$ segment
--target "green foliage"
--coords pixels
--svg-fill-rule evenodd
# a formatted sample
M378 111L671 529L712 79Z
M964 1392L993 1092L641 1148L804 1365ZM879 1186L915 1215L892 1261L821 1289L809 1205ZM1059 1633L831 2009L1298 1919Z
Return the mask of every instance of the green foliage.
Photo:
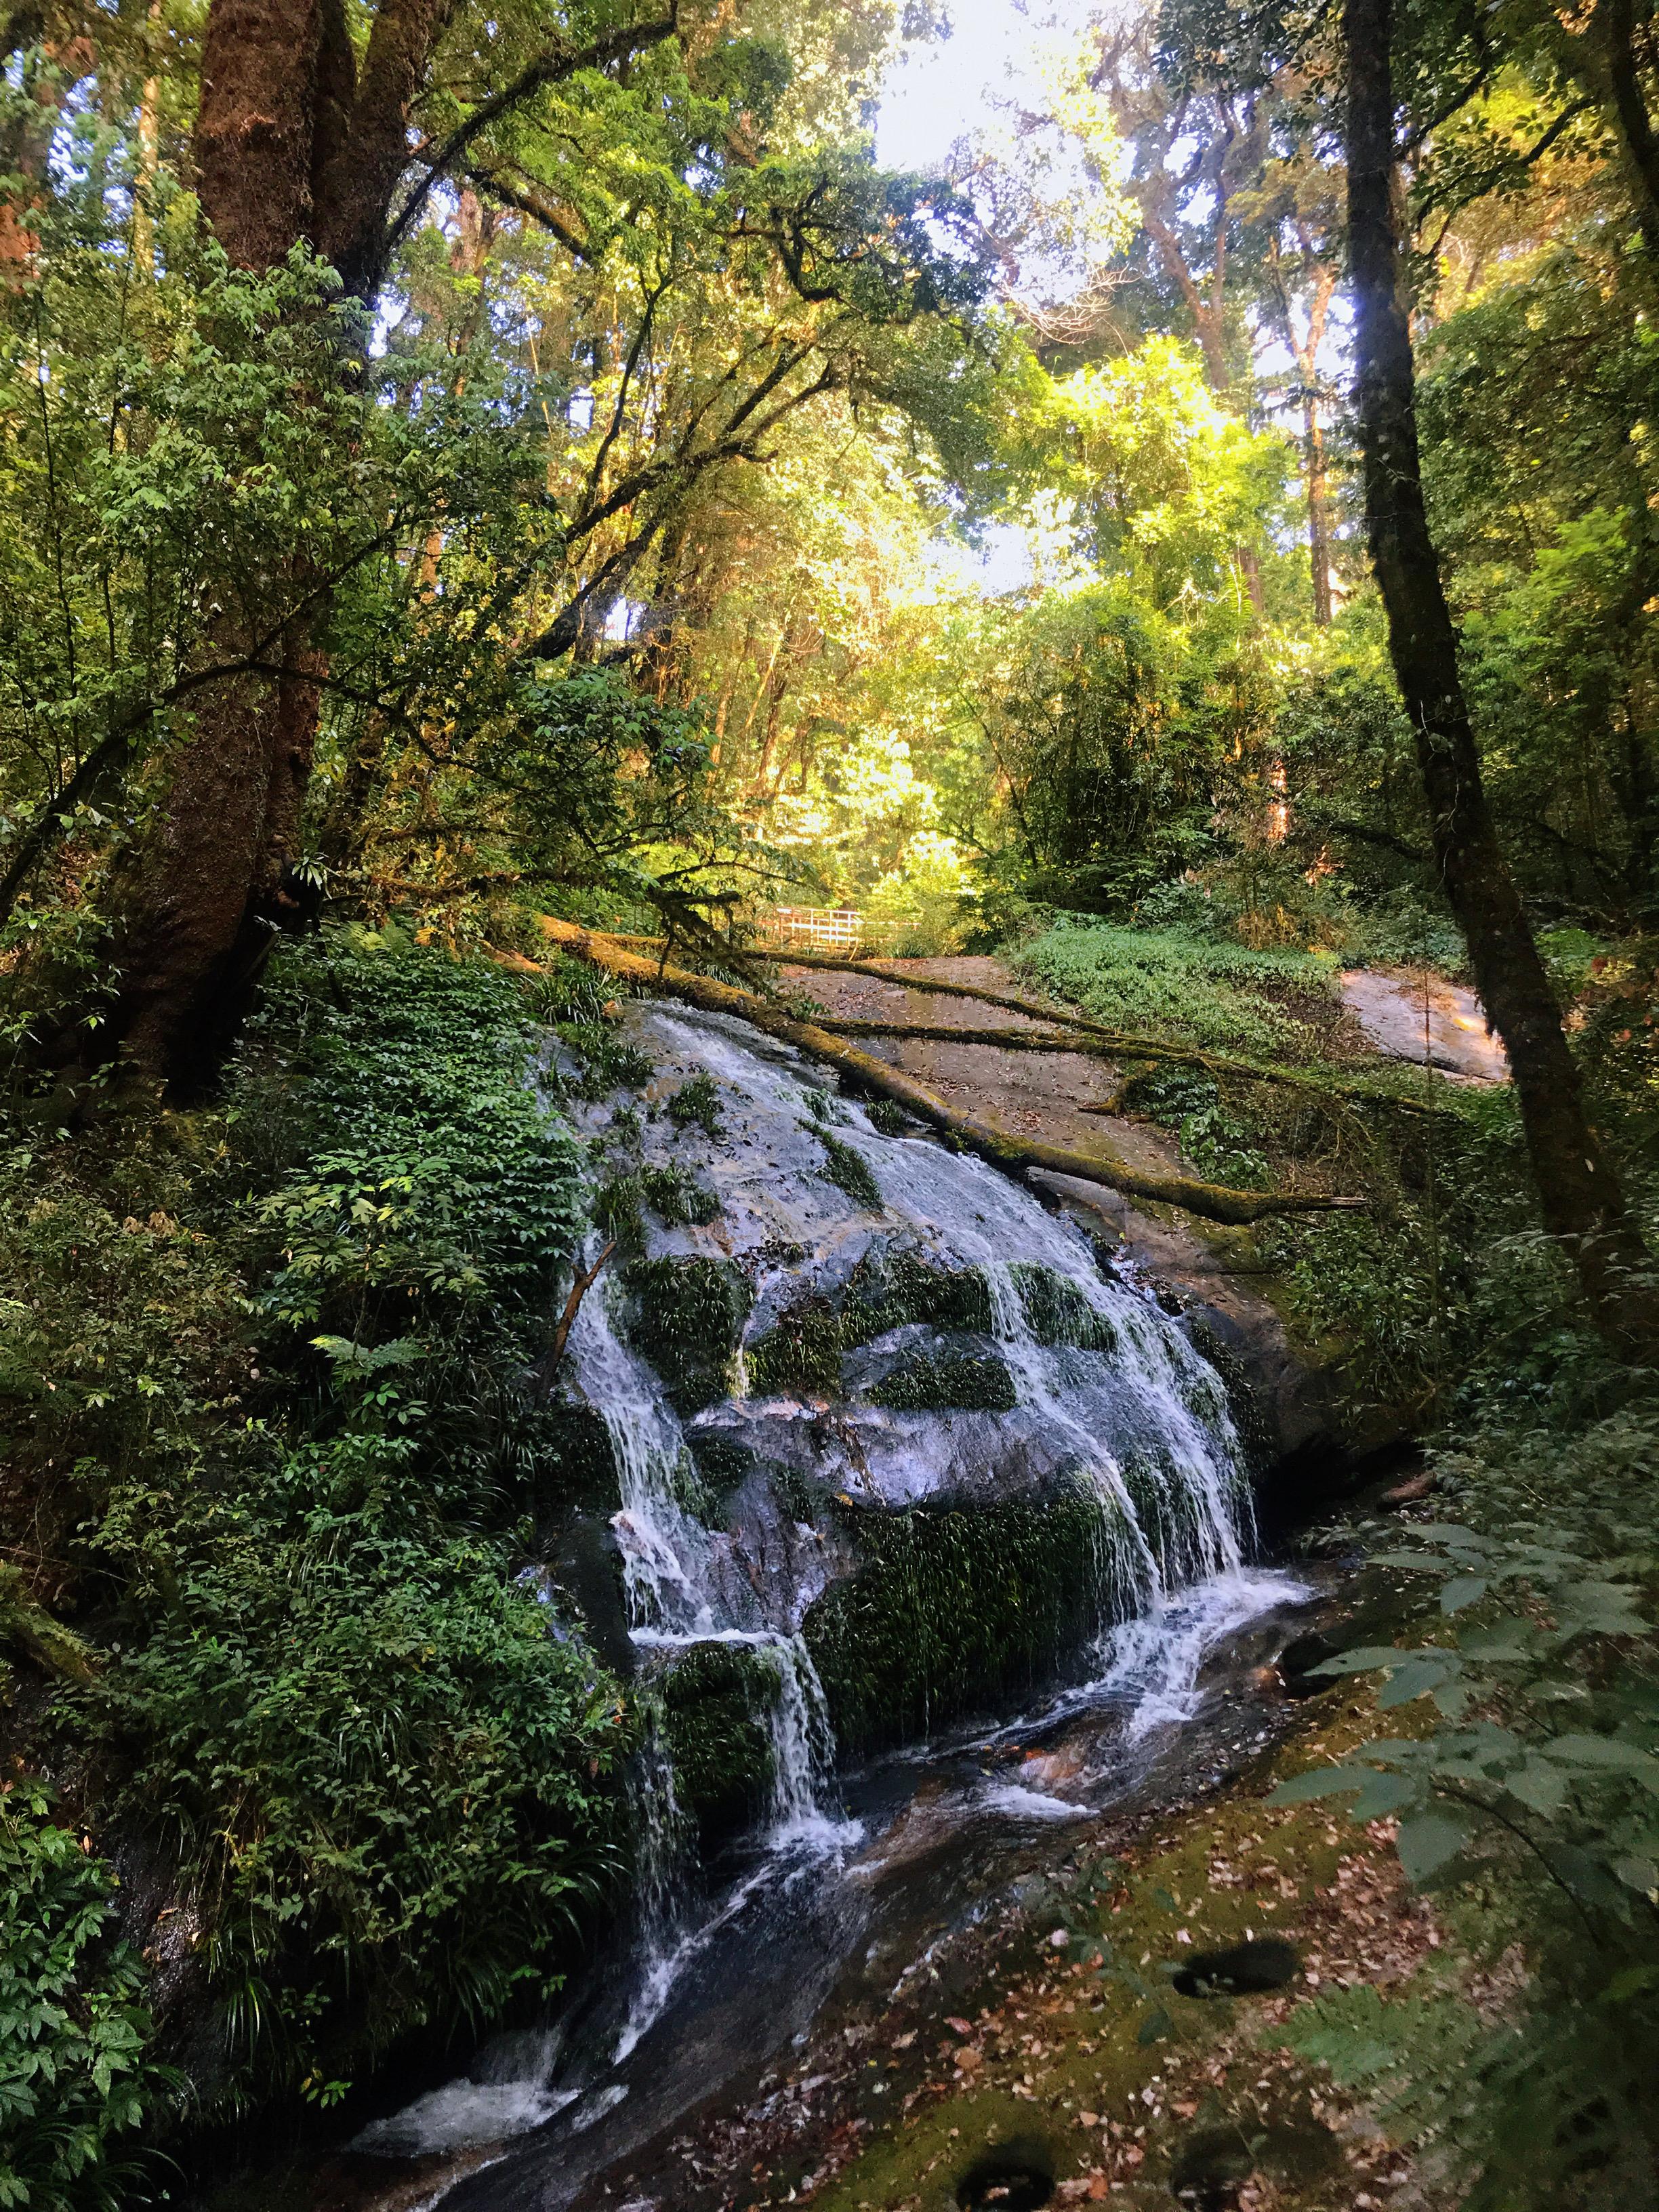
M1222 1103L1216 1082L1196 1071L1170 1066L1154 1067L1134 1084L1134 1107L1177 1132L1183 1153L1203 1178L1237 1188L1263 1187L1271 1180L1266 1158L1251 1142L1247 1128Z
M146 1969L134 1949L115 1935L114 1875L54 1816L51 1796L39 1784L9 1782L0 1788L0 2204L39 2212L112 2212L118 2205L149 2201L155 2191L154 2169L131 2156L131 2137L169 2098L177 2082L146 2057L152 2024L145 2005Z
M862 1563L853 1579L834 1585L807 1613L802 1629L825 1690L838 1745L852 1755L917 1735L1049 1676L1097 1620L1098 1550L1103 1533L1102 1506L1095 1497L1065 1492L1051 1498L960 1510L931 1508L850 1514L846 1528Z
M404 1333L410 1299L457 1323L483 1303L529 1297L574 1242L582 1223L579 1158L570 1139L552 1127L527 1078L536 1037L515 988L485 966L368 935L326 939L285 961L251 1030L279 1057L268 1071L256 1048L241 1112L262 1119L291 1109L296 1082L306 1125L303 1172L284 1176L256 1205L257 1237L272 1267L260 1301L264 1314L295 1329L328 1327L367 1340L389 1322Z
M748 1285L732 1264L711 1259L663 1257L633 1261L623 1272L623 1282L635 1301L636 1316L630 1332L633 1340L661 1375L676 1404L687 1412L708 1404L725 1393L730 1362L751 1301Z
M644 1201L655 1211L666 1226L707 1226L719 1217L721 1204L715 1191L689 1171L670 1164L659 1167L647 1167L641 1171L641 1181Z
M1032 894L1100 911L1122 911L1154 884L1196 863L1212 850L1212 819L1224 756L1247 738L1255 743L1259 706L1249 681L1224 665L1242 643L1217 610L1191 635L1156 607L1121 586L1098 587L1042 603L1012 638L1013 665L994 694L989 727L998 769L1006 780L1014 837Z
M665 1102L665 1110L676 1127L683 1128L699 1127L712 1141L718 1141L723 1134L722 1109L719 1087L712 1075L706 1071L687 1079Z
M760 1392L790 1391L832 1395L841 1389L842 1354L892 1329L915 1322L939 1330L988 1333L993 1322L986 1279L976 1268L949 1272L932 1267L912 1252L877 1249L862 1259L848 1280L838 1304L817 1292L803 1297L779 1315L774 1327L747 1349L750 1385Z
M93 1825L123 1824L201 1919L202 2095L235 2101L288 2085L320 2097L407 2029L497 2015L521 1980L545 1981L623 1856L610 1769L628 1738L614 1685L520 1571L515 1526L532 1481L556 1468L549 1419L521 1391L583 1218L579 1152L534 1087L538 1034L516 984L498 968L361 933L328 936L280 957L221 1109L171 1126L144 1117L54 1148L44 1176L23 1148L6 1153L0 1259L11 1311L4 1413L28 1519L5 1532L57 1554L59 1591L98 1590L100 1610L79 1637L15 1591L13 1645L62 1678L43 1747L82 1767Z
M1070 1346L1086 1350L1109 1351L1115 1346L1115 1328L1109 1320L1095 1310L1073 1280L1045 1267L1019 1263L1012 1270L1026 1323L1037 1342L1048 1346Z
M1652 1545L1659 1438L1650 1410L1632 1409L1593 1428L1567 1455L1544 1437L1517 1447L1518 1466L1454 1457L1443 1468L1480 1519L1420 1524L1376 1561L1437 1581L1441 1628L1413 1646L1356 1649L1325 1664L1331 1675L1382 1670L1383 1708L1430 1699L1437 1717L1413 1735L1370 1741L1337 1766L1304 1773L1279 1788L1278 1802L1340 1796L1353 1820L1395 1819L1401 1864L1413 1884L1445 1893L1467 1942L1492 1960L1516 1942L1529 1969L1522 2003L1496 2019L1480 2014L1443 1981L1395 2004L1356 1991L1323 2001L1295 2045L1375 2092L1388 2112L1455 2146L1476 2207L1598 2203L1615 2175L1624 2203L1652 2203L1655 2137L1648 2055L1659 2027L1659 1640L1651 1606L1659 1566Z
M1279 951L1253 951L1238 944L1174 930L1149 931L1064 915L1042 936L1018 949L1016 963L1032 978L1101 1021L1137 1032L1174 1036L1210 1048L1267 1055L1293 1054L1308 1042L1307 1027L1268 994L1274 990L1327 998L1334 986L1335 964L1328 956Z
M855 1147L821 1129L817 1133L827 1157L825 1172L829 1179L861 1206L878 1211L883 1203L878 1182L864 1157Z
M774 1770L772 1736L764 1717L778 1696L778 1677L763 1653L750 1647L714 1643L695 1645L672 1666L660 1685L664 1730L674 1764L676 1801L696 1820L706 1841L713 1842L754 1815L770 1789Z

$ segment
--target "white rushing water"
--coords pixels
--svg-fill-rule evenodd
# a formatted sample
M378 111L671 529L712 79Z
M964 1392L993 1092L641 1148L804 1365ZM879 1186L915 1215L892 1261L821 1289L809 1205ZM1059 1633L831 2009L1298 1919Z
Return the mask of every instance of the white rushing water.
M1092 1680L1062 1693L1043 1719L1088 1706L1113 1710L1127 1744L1193 1714L1204 1659L1231 1630L1295 1596L1297 1585L1248 1565L1250 1504L1241 1448L1219 1377L1170 1316L1133 1283L1103 1275L1084 1235L1009 1176L928 1139L883 1135L858 1106L826 1099L816 1072L732 1023L654 1007L635 1018L667 1082L704 1072L719 1085L726 1127L721 1141L674 1132L669 1154L715 1184L721 1210L714 1228L672 1231L665 1249L735 1260L757 1294L721 1402L682 1422L656 1373L625 1340L625 1291L607 1271L582 1300L568 1341L569 1382L605 1425L616 1470L618 1504L611 1519L646 1727L630 1781L638 1834L638 1937L625 2015L610 2045L610 2066L620 2068L767 1883L831 1877L861 1832L839 1813L829 1711L800 1622L834 1571L823 1532L775 1516L762 1528L711 1528L684 1503L696 1474L690 1443L712 1435L872 1511L1048 1497L1058 1484L1091 1492L1100 1506L1094 1607L1099 1634ZM898 1252L945 1276L979 1275L990 1312L978 1344L1006 1364L1016 1403L1009 1413L898 1413L861 1387L850 1363L847 1393L836 1403L753 1392L753 1348L804 1294L831 1305L863 1261ZM776 1692L753 1717L769 1735L771 1786L751 1865L720 1897L704 1899L694 1878L693 1826L680 1805L657 1684L695 1646L742 1645L759 1656ZM364 2149L438 2148L497 2139L611 2094L590 2069L579 2090L556 2087L556 2044L506 2038L495 2057L358 2139ZM969 1792L981 1813L1032 1824L1085 1818L1091 1808L1025 1780L995 1779ZM1040 1341L1031 1298L1041 1284L1062 1285L1083 1342ZM849 1197L830 1174L824 1137L856 1152L880 1191L878 1209ZM861 1348L857 1358L890 1364L929 1333L912 1324Z

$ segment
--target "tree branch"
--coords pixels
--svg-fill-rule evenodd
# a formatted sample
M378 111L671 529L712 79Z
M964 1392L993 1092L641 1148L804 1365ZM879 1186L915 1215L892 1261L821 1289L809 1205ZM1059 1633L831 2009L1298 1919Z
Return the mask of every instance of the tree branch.
M668 15L647 24L613 31L577 50L553 49L539 56L498 92L484 101L431 153L422 156L427 171L386 232L382 251L382 261L393 252L422 213L434 185L478 136L493 123L538 90L662 43L678 31L677 0Z

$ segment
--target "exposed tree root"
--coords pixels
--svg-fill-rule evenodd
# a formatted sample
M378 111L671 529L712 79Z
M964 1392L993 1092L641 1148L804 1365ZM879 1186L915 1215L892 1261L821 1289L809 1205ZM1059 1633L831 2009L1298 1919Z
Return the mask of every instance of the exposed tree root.
M733 1016L839 1068L958 1140L963 1146L1006 1170L1036 1168L1106 1185L1132 1198L1171 1205L1216 1222L1242 1226L1274 1214L1363 1209L1364 1200L1310 1194L1244 1192L1182 1176L1146 1175L1110 1154L1086 1153L1009 1136L978 1117L954 1108L909 1074L848 1044L822 1024L794 1018L757 994L699 975L629 949L617 940L544 915L541 925L554 945L621 979L708 1010ZM507 965L535 966L516 956L507 956Z

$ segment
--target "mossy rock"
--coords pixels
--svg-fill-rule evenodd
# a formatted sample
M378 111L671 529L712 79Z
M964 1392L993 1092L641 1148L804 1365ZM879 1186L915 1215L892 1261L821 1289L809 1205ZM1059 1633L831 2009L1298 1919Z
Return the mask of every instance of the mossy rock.
M1013 1411L1018 1401L1013 1378L1006 1364L999 1359L962 1357L931 1358L921 1355L901 1364L868 1389L869 1401L896 1410L922 1412L963 1409L993 1412Z
M984 1274L976 1268L946 1270L933 1267L913 1253L883 1251L866 1255L848 1280L842 1306L844 1339L848 1348L905 1324L921 1323L939 1329L988 1334L993 1328L992 1302Z
M741 1273L731 1263L700 1257L632 1261L623 1274L623 1285L637 1302L631 1340L661 1376L672 1401L682 1413L698 1410L726 1394L728 1365L750 1305L750 1290Z
M585 1406L549 1407L543 1422L547 1461L554 1472L550 1487L559 1509L569 1506L591 1510L611 1510L617 1502L617 1476L611 1437L599 1413Z
M1194 1347L1218 1373L1249 1471L1256 1476L1266 1472L1278 1455L1279 1440L1274 1417L1254 1382L1248 1363L1206 1320L1189 1319L1189 1335Z
M763 1395L780 1391L835 1396L841 1389L843 1354L897 1327L920 1322L943 1330L988 1333L992 1322L990 1296L983 1275L976 1269L950 1271L932 1267L911 1254L866 1255L848 1279L838 1305L819 1291L809 1294L780 1314L775 1327L749 1348L748 1361L751 1386Z
M725 1436L694 1433L687 1439L702 1491L712 1510L704 1510L700 1516L708 1521L722 1514L731 1496L759 1462L752 1449Z
M778 1694L778 1677L762 1653L747 1645L710 1643L693 1645L672 1665L659 1686L678 1804L696 1822L704 1846L750 1824L761 1810L774 1783L775 1762L767 1716Z
M1036 1342L1047 1346L1068 1346L1089 1351L1110 1352L1117 1346L1117 1330L1111 1321L1096 1311L1076 1284L1057 1272L1042 1266L1020 1264L1012 1270L1027 1325Z
M827 1156L823 1174L857 1204L872 1210L880 1209L882 1200L879 1187L870 1167L855 1147L819 1128L816 1132Z
M1094 1495L1067 1489L1048 1498L978 1508L917 1507L901 1512L855 1511L847 1522L861 1563L854 1577L831 1588L807 1613L803 1631L825 1690L837 1741L844 1755L860 1756L1023 1695L1054 1674L1100 1625L1098 1562L1112 1534L1106 1510Z

